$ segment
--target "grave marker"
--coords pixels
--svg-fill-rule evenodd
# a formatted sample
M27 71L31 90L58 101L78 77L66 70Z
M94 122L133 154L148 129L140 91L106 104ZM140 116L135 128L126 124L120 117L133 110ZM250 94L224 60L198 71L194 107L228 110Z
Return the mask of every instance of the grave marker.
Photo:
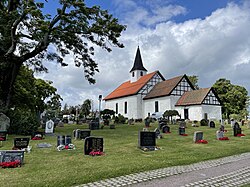
M236 136L239 134L242 134L241 128L240 127L238 123L239 122L235 122L235 123L233 127L233 135Z
M164 125L162 128L162 133L170 133L170 127L168 125Z
M90 152L94 151L98 151L103 152L104 144L103 138L97 137L88 137L85 139L84 146L84 153L85 155L89 155L90 153Z
M183 127L179 127L179 135L184 135L185 133L185 128Z
M211 128L215 128L215 124L214 121L210 121L209 124L210 129Z
M6 141L7 137L6 139L7 133L6 131L0 131L0 141Z
M0 150L0 160L1 164L3 162L8 162L19 161L21 165L24 163L24 151L18 150Z
M0 114L0 131L7 131L7 129L8 129L10 125L10 121L9 116L8 118L5 114L1 113Z
M65 136L64 135L60 135L58 136L57 137L57 146L64 145L65 145Z
M48 134L53 134L54 128L54 122L51 120L50 120L46 122L45 133Z
M156 138L160 139L161 137L162 139L162 136L159 129L157 127L154 131L156 136Z
M27 148L28 147L30 138L15 138L14 141L14 148L20 149Z
M220 130L219 129L216 133L216 137L218 140L223 138L224 136L224 132Z
M155 132L143 131L139 131L138 142L138 147L142 149L146 148L152 150L154 150L156 145L156 134Z
M98 130L100 127L99 121L93 120L91 120L89 124L89 129L92 130Z
M193 140L195 143L199 141L199 140L203 140L203 132L201 131L197 131L193 133L195 134L194 135Z

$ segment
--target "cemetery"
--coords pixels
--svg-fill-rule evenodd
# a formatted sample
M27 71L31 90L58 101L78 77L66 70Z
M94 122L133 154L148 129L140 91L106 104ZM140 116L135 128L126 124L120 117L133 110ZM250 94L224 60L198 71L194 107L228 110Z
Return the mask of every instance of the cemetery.
M185 165L198 162L242 153L250 151L249 143L250 141L250 130L247 125L233 128L229 123L220 128L220 122L214 121L215 129L208 124L207 126L192 127L192 122L183 122L176 124L160 124L157 122L151 122L149 126L145 126L145 122L135 122L134 125L124 124L116 124L115 129L110 129L107 125L102 129L91 130L89 124L75 125L77 124L64 124L63 127L56 127L52 129L53 124L49 123L50 129L39 129L39 133L33 134L33 137L43 137L39 140L31 140L32 136L8 135L2 134L3 140L0 149L0 157L3 166L0 169L0 178L1 182L11 184L8 186L33 186L35 180L36 186L42 186L46 185L51 186L71 186L78 185L105 179L143 171L180 165ZM19 150L12 150L13 147L20 148L24 148L28 145L32 148L29 153ZM239 129L247 136L235 136L235 129ZM57 146L71 146L75 147L69 150L64 149L58 150ZM13 168L5 168L4 162L11 161ZM229 137L229 141L217 141L222 137ZM184 133L189 136L179 136ZM217 135L217 130L221 133ZM8 176L16 176L11 178Z

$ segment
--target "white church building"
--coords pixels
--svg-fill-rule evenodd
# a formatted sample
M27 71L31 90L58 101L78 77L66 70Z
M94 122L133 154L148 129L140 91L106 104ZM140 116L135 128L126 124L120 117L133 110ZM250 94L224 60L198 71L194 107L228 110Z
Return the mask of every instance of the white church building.
M186 75L179 76L166 80L159 71L148 73L143 64L139 47L138 47L132 69L130 71L130 80L123 83L103 99L105 102L105 108L113 110L118 114L120 114L130 119L143 119L156 112L163 113L167 110L177 110L181 116L182 119L196 120L200 120L204 118L222 120L221 106L221 102L213 89L211 88L196 89L189 80Z

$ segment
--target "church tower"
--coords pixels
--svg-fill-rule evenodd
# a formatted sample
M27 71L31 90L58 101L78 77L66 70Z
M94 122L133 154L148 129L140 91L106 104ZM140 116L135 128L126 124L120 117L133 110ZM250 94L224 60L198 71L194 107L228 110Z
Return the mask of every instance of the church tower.
M131 84L133 82L137 82L135 81L139 80L139 78L145 75L146 73L147 75L147 70L145 69L143 65L141 56L139 46L138 46L135 59L134 62L134 64L131 70L130 71L131 76L130 80Z

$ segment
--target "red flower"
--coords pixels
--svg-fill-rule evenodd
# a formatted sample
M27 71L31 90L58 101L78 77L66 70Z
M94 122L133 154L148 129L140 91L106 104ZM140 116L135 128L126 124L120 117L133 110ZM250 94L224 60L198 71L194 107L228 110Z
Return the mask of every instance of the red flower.
M237 137L245 136L245 134L237 134Z
M40 137L36 137L36 136L31 139L33 140L42 140L42 138Z
M65 145L65 149L69 149L69 146L67 145Z
M188 134L181 134L181 136L188 136Z
M4 138L0 138L0 141L4 141L5 139Z
M14 160L16 161L8 162L4 162L0 163L0 167L5 168L15 168L19 166L20 164L21 166L21 164L19 160Z
M229 138L227 137L221 137L223 138L219 138L219 140L229 140Z
M99 156L104 155L104 153L100 151L91 151L89 154L89 155L94 156Z
M207 144L209 142L206 140L199 140L195 143L200 143Z

